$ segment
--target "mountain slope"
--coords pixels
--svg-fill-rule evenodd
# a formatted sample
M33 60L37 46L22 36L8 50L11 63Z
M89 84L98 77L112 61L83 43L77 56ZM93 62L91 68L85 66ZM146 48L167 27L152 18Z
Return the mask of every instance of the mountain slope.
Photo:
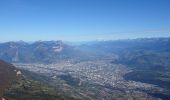
M15 67L13 65L3 62L5 61L0 60L0 95L1 97L3 93L6 88L8 88L17 77L16 74L17 73Z
M21 70L20 72L18 69L17 69L11 64L5 62L1 60L0 61L0 100L37 100L80 100L79 98L73 97L69 95L65 94L56 88L52 87L47 84L42 82L42 81L36 79L42 79L44 78L34 73L32 73L28 71ZM22 71L22 74L21 72Z

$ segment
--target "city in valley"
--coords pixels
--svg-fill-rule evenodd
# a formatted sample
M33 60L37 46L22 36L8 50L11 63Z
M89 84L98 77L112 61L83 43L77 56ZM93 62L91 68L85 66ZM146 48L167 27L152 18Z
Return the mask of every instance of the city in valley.
M62 91L69 92L75 90L73 91L79 92L79 95L90 99L92 95L98 95L96 94L92 94L99 91L101 91L100 96L100 98L105 98L105 97L107 93L108 98L113 98L110 96L113 96L114 92L117 94L116 91L113 91L114 89L118 91L124 91L128 98L128 95L133 95L137 97L141 97L151 99L156 99L147 95L144 91L161 92L163 89L155 85L139 82L127 80L126 80L122 77L127 73L131 72L132 71L125 66L120 64L114 64L108 61L102 61L98 60L100 61L85 61L79 62L63 61L58 63L50 64L38 64L32 63L34 64L15 63L14 65L18 68L22 70L27 70L43 76L48 77L50 81L49 82L55 87L60 87ZM87 88L95 88L96 85L96 87L100 86L101 90L93 90ZM86 88L85 84L91 84L94 86ZM68 88L64 91L63 88ZM61 81L59 82L55 83L57 82L55 81ZM91 94L88 93L93 93Z

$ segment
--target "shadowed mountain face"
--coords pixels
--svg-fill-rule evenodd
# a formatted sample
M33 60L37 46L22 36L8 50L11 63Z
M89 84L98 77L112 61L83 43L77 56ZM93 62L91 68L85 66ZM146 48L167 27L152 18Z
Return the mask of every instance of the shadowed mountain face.
M12 82L16 79L17 75L16 77L16 70L14 66L5 62L1 60L0 61L0 96L2 96L3 91L10 86Z

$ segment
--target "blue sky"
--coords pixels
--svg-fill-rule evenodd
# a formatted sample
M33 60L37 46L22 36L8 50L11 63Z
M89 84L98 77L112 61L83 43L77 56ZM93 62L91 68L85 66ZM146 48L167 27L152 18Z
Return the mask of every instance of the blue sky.
M47 40L53 40L76 41L83 41L96 40L125 39L129 38L158 37L170 37L170 0L0 0L0 42L9 41L13 41L22 40L26 41Z

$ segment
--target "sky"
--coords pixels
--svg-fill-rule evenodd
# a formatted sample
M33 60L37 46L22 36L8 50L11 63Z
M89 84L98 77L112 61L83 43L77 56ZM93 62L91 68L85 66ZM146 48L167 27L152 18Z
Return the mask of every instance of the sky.
M26 41L49 40L77 41L105 40L126 39L140 38L151 37L170 37L170 0L0 0L0 42L11 41L17 41L22 40Z

